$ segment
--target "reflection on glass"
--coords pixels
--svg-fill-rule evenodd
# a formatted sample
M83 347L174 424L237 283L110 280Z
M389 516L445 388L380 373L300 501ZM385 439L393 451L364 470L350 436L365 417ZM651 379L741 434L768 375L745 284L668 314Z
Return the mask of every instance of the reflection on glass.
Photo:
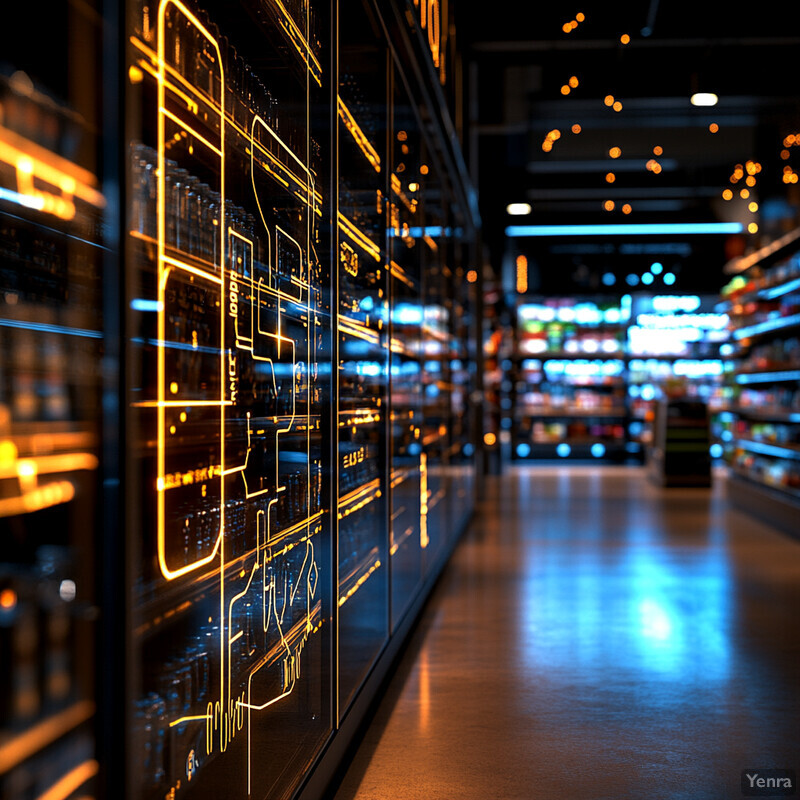
M422 478L421 471L422 391L421 380L423 311L421 276L421 239L414 235L422 226L422 212L419 196L423 160L421 135L412 104L401 81L394 80L393 109L389 211L391 295L390 364L391 386L390 470L391 504L390 529L392 627L396 627L409 605L422 577L422 545L421 510Z
M338 663L339 715L344 714L348 704L388 637L388 576L386 502L387 339L388 329L387 283L385 266L386 122L386 50L368 6L358 0L340 3L341 18L339 47L340 77L338 100L339 139L338 300L338 339L339 343L338 404Z
M320 78L313 19L298 3L252 7L255 23L282 56L272 68L256 70L248 66L248 8L202 13L178 0L164 0L156 6L141 4L129 53L132 100L141 104L141 130L134 130L130 156L130 250L136 267L129 283L134 374L130 400L133 462L130 472L140 478L130 515L140 533L140 573L133 588L134 650L141 679L137 692L132 772L138 797L164 797L180 788L196 797L281 794L293 788L329 730L328 632L326 510L322 494L322 412L325 386L319 368L327 316L322 301L323 274L316 247L321 214L320 150L310 129L310 108Z

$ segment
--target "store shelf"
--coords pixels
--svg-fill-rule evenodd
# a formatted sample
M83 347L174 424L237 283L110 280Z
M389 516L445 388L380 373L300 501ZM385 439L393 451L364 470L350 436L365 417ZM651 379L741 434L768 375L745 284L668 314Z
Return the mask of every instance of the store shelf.
M573 408L571 409L540 409L536 410L523 408L518 416L532 418L554 418L558 419L577 418L606 418L617 419L626 417L627 413L626 409L622 408L607 410L594 410Z
M775 487L739 470L732 469L727 482L727 496L732 506L753 516L760 521L772 524L790 535L798 536L800 530L796 522L800 514L800 491L787 487Z
M762 408L736 406L719 410L722 412L726 412L750 419L761 421L791 423L800 423L800 411L794 411L778 408Z
M800 314L793 314L793 315L771 319L755 324L736 329L732 332L734 337L738 342L745 339L750 339L789 330L800 326Z
M736 446L742 449L761 454L781 458L790 458L800 460L800 445L788 444L775 444L748 439L740 439L736 439Z
M23 732L13 734L0 732L0 775L5 774L32 756L41 751L93 717L95 709L93 702L87 700L76 703L41 720Z
M776 383L800 381L800 367L794 366L784 369L774 369L755 371L746 370L734 372L734 379L737 384L744 385L763 383Z

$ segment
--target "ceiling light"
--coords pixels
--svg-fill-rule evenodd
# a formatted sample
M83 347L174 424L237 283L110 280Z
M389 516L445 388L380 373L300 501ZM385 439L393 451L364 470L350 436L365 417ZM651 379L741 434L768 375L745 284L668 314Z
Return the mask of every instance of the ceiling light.
M702 106L707 107L716 105L718 102L718 97L715 93L700 92L692 95L690 99L691 104L697 106Z
M505 235L511 237L589 236L606 235L693 235L716 234L732 234L741 233L745 228L740 222L710 222L708 223L639 223L540 225L512 225L506 227Z
M516 216L527 215L532 212L532 206L528 203L512 203L508 204L506 210L509 215Z

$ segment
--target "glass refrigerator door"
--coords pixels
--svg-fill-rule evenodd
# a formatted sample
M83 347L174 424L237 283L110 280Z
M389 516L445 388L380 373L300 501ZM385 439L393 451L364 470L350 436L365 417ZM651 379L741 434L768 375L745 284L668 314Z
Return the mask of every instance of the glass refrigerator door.
M414 596L422 576L421 550L424 531L420 524L422 443L421 342L423 315L421 287L421 229L422 211L418 197L421 166L421 136L414 108L399 75L395 74L392 97L391 169L389 198L390 270L391 275L390 338L390 407L390 498L391 614L393 629L398 625Z
M421 178L425 202L425 229L422 239L424 295L422 359L423 419L421 438L423 447L421 470L421 544L424 549L424 564L426 571L434 563L443 545L448 525L449 485L447 474L451 430L450 405L451 386L448 333L451 302L449 295L453 290L452 278L447 261L447 237L445 187L436 170L430 165L427 174Z
M103 331L101 275L105 251L106 199L101 192L100 92L101 26L97 2L17 3L4 5L0 50L0 544L0 798L66 797L65 789L92 797L98 766L92 722L95 712L95 637L100 441Z
M338 134L339 147L338 224L338 452L338 676L339 710L341 715L388 638L388 589L386 445L388 362L388 311L386 257L386 207L387 67L388 55L377 24L362 0L342 0L339 6L339 57Z
M305 2L188 2L132 3L128 72L131 137L129 153L129 419L132 487L128 513L138 570L131 589L134 685L131 771L134 797L285 797L293 792L331 730L331 641L329 503L322 491L324 409L331 403L328 378L321 368L330 327L329 282L320 235L325 191L327 118L318 111L326 78L321 68L327 20Z

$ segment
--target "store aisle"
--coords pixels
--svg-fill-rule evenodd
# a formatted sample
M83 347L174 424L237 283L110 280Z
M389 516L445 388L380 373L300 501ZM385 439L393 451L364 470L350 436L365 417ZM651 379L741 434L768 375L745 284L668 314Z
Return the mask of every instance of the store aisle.
M336 796L336 800L534 800L538 798L687 798L741 798L741 769L800 768L800 542L728 508L721 479L714 490L662 490L648 483L641 468L518 467L491 481L479 517L460 546L428 606L388 692Z

